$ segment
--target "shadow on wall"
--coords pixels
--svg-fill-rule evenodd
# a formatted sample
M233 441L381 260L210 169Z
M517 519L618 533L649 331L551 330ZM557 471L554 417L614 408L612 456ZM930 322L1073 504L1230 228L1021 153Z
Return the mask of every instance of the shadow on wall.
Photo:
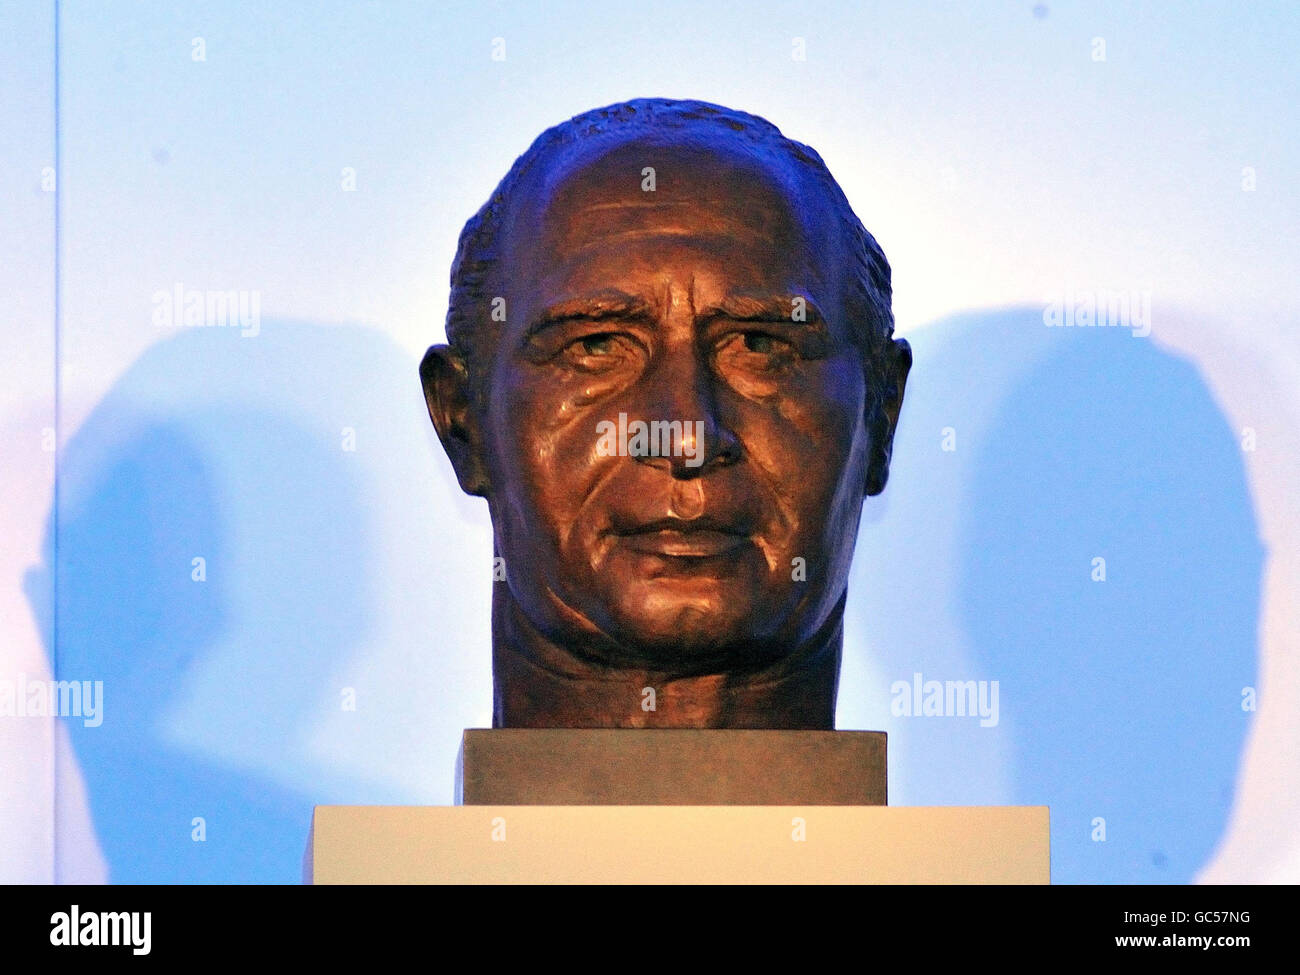
M999 681L1001 727L983 729L972 719L892 719L898 736L908 739L907 802L997 801L1051 806L1053 882L1074 883L1189 883L1213 852L1225 827L1251 714L1243 709L1243 688L1255 687L1260 580L1263 558L1238 438L1194 366L1125 328L1047 328L1039 309L961 315L909 335L917 359L898 436L889 507L873 529L904 555L905 584L934 601L926 613L903 604L877 634L885 674ZM979 783L961 780L960 748L972 755L1001 734L1002 794L981 796ZM966 673L945 672L953 661L935 641L962 643Z
M91 815L113 882L293 882L298 881L312 804L319 798L298 793L266 768L304 766L299 780L310 780L301 741L326 708L339 709L338 686L330 677L351 658L373 624L365 500L343 438L340 417L398 409L374 390L414 385L415 364L375 332L352 327L268 324L252 339L225 329L192 329L153 347L122 377L69 444L61 459L58 551L47 528L44 565L30 571L32 583L58 557L56 643L50 666L60 680L103 680L103 724L93 728L73 717L66 722L86 783ZM262 754L262 768L218 759L194 742L233 743L228 755ZM374 801L373 792L358 786L356 801ZM196 695L210 702L216 694L219 705L195 708Z

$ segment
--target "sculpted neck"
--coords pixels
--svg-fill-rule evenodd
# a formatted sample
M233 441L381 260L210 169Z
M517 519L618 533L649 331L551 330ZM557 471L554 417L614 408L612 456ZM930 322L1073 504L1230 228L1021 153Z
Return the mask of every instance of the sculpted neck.
M615 669L588 663L547 639L519 612L512 599L497 593L493 600L494 727L597 728L670 728L833 729L842 642L843 599L826 625L803 647L764 670L751 673L684 676L648 669Z

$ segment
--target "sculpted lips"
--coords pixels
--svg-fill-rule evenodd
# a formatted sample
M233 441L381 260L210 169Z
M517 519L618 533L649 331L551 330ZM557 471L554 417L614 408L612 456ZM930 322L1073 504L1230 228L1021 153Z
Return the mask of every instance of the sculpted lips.
M692 519L666 518L629 525L615 526L612 532L629 549L648 554L679 558L711 558L729 553L750 541L751 527L739 520L730 520L703 515Z

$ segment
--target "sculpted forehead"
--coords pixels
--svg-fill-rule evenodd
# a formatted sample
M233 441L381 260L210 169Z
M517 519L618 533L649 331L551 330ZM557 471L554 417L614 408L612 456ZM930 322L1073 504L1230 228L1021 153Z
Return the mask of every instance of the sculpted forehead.
M837 222L823 192L785 156L772 150L759 150L728 136L705 140L666 133L612 142L606 139L573 145L517 189L507 237L506 263L516 274L541 258L549 263L580 262L593 251L607 252L624 246L644 249L650 242L679 240L707 246L722 255L730 248L750 257L767 252L788 262L798 252L809 261L834 259L841 245Z

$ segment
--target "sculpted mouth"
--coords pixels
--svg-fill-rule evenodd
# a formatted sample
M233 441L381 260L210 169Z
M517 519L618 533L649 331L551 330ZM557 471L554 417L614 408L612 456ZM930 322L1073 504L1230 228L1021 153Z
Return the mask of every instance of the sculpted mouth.
M621 539L624 545L632 550L657 555L680 558L711 558L728 553L750 542L750 531L747 526L738 523L702 516L691 520L667 518L614 529L613 534Z

